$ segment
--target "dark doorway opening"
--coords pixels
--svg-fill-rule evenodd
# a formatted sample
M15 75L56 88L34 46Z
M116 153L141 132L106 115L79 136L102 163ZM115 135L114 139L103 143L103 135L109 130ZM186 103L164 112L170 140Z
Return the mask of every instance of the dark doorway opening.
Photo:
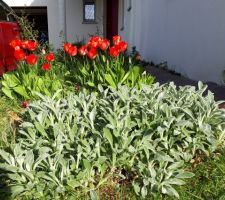
M107 0L106 9L107 14L106 27L106 37L111 40L114 35L118 35L118 14L119 4L119 0Z
M27 16L28 19L31 23L34 22L34 29L37 30L38 30L39 41L44 41L42 42L48 41L49 36L48 35L48 22L47 7L14 7L12 8L18 16L22 16L23 15Z

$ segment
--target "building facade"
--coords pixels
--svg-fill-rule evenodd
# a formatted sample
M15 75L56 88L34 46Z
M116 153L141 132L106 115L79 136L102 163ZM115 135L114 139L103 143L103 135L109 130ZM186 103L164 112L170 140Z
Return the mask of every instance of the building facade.
M13 0L5 0L3 1L13 8L22 10L24 9L32 13L36 12L36 16L40 11L39 17L44 19L44 16L40 14L45 12L42 10L46 10L47 15L48 33L49 42L56 48L60 48L62 45L62 41L67 40L65 41L74 42L86 39L91 35L99 34L104 36L104 0L93 0L88 1L82 0L21 0L17 1ZM86 16L84 16L85 5L87 13ZM94 4L94 9L92 6L92 1ZM86 21L85 17L88 18ZM92 20L93 15L94 19Z
M167 62L170 68L192 79L204 81L210 81L223 84L223 72L225 69L225 1L223 0L3 0L10 6L14 8L45 8L47 11L48 33L50 43L56 48L61 47L62 41L77 42L75 41L85 39L92 35L102 35L110 38L115 34L121 34L124 39L129 42L130 47L135 46L145 60L156 63ZM85 3L87 3L87 10L89 10L91 1L95 3L95 21L85 21ZM63 33L63 37L59 37L61 33Z
M222 84L223 80L222 74L225 69L225 1L223 0L120 0L119 29L121 35L128 41L131 46L136 46L142 55L143 59L150 60L156 63L167 62L169 67L192 79L206 81L210 81Z

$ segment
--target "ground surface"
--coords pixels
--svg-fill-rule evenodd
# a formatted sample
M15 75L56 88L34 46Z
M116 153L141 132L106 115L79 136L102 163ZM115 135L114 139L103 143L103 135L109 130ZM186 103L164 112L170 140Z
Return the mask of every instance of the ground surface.
M156 77L156 81L162 84L165 83L171 82L172 81L178 86L183 86L188 85L197 86L198 82L185 77L170 73L167 70L158 68L158 67L149 66L147 67L146 68L147 72L148 72L154 76ZM209 82L204 83L207 84L210 91L214 93L216 102L217 101L224 100L225 102L225 86L222 86L215 83Z

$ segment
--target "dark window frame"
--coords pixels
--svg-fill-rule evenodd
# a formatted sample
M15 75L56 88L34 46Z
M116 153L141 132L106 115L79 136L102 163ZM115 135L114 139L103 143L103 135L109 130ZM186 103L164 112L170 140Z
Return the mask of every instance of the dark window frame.
M96 1L94 0L83 0L83 23L86 24L96 24L97 23L96 20ZM94 5L94 19L86 19L85 16L85 6L87 5Z

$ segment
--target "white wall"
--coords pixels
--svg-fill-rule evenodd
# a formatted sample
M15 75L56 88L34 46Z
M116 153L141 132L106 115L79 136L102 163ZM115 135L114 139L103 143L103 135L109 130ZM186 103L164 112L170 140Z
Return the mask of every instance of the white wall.
M225 0L132 0L132 10L129 12L125 11L125 30L120 33L120 34L140 51L144 59L153 61L157 63L164 61L167 61L170 67L190 78L197 80L210 81L221 83L221 79L222 71L225 70ZM128 6L129 0L125 0L125 10ZM120 16L119 29L121 25L122 16Z
M94 24L87 24L83 23L83 0L66 0L66 15L67 39L68 41L73 42L75 41L89 38L89 35L94 35L97 33L103 34L103 1L105 0L96 0L96 18L98 23Z
M77 40L77 38L82 39L87 38L89 34L96 34L97 30L97 26L100 30L101 34L103 31L103 0L96 0L97 8L96 13L98 24L83 24L83 0L65 0L66 4L66 34L68 42L73 42ZM10 6L47 6L48 18L48 22L49 40L52 45L56 48L62 47L62 38L58 37L60 36L59 11L58 0L3 0Z

